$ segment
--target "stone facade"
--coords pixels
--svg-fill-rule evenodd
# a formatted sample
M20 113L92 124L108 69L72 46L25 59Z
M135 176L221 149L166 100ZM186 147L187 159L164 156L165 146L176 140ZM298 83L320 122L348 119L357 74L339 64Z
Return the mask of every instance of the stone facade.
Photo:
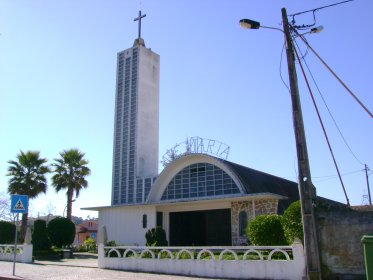
M273 214L277 214L278 204L278 200L274 199L262 199L260 200L256 200L254 201L255 205L255 213L254 217L259 216L257 215Z
M240 224L239 226L240 220L239 216L241 211L245 211L247 216L248 222L254 218L259 215L268 214L277 214L278 200L274 199L260 199L262 200L239 201L235 201L231 202L231 227L232 245L234 246L247 245L247 239L246 234L240 235Z
M364 259L363 246L361 240L363 236L372 234L373 230L373 214L372 207L360 208L353 209L341 203L325 199L319 197L316 202L316 206L315 210L319 242L323 279L365 279ZM357 209L362 211L355 211Z

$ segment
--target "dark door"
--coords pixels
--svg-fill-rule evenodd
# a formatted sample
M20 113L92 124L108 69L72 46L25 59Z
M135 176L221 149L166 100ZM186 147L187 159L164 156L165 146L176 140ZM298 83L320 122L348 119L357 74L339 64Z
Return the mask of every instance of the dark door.
M170 212L170 246L231 246L231 218L230 209L220 209L218 210L195 211L177 212Z

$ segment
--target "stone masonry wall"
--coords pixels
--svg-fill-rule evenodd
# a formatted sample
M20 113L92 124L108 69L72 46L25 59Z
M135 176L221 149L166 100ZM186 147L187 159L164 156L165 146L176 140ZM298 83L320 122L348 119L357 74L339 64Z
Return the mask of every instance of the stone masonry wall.
M323 279L365 279L364 256L361 240L364 235L373 234L373 208L369 211L356 211L345 205L340 203L320 198L318 198L315 210L318 232L320 252L322 267Z
M266 214L277 214L278 200L274 199L259 199L261 200L249 201L241 201L231 202L231 225L232 245L234 246L247 245L247 239L246 235L239 235L239 213L244 210L247 214L247 217L249 221L259 215Z

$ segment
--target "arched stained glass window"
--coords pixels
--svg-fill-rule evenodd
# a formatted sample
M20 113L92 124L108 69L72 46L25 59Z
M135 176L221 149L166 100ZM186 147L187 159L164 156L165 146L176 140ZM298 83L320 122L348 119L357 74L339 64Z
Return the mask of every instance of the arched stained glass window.
M239 189L230 176L221 169L211 164L205 163L198 163L186 167L174 176L166 188L162 196L161 200L166 200L193 199L202 197L221 196L240 193Z

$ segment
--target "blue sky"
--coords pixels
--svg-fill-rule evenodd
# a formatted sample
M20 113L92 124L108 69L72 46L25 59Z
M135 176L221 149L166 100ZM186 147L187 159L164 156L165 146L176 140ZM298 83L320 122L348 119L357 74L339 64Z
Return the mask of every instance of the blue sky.
M245 30L237 25L241 18L255 19L263 25L281 28L281 8L285 6L290 14L338 2L326 0L303 1L183 0L178 1L164 0L154 1L142 0L141 10L147 15L142 24L142 35L147 46L161 56L160 120L160 160L165 151L188 137L197 136L219 140L230 146L229 160L268 173L296 181L296 156L289 94L280 76L287 82L286 56L282 53L283 37L280 32L265 29ZM137 24L132 20L138 15L139 1L54 0L1 0L0 8L0 192L7 189L7 161L15 158L20 150L38 150L52 162L62 150L75 147L86 153L93 174L89 178L89 188L81 192L79 199L74 203L73 214L84 217L96 213L79 210L87 206L110 205L116 59L116 53L131 46L137 35ZM373 2L365 0L356 0L316 12L316 25L324 25L323 32L306 36L310 44L372 112L373 108L371 81L373 75L373 32L370 18L373 13ZM373 144L372 120L309 51L305 59L328 105L344 136L361 164L352 155L341 139L316 90L315 86L311 83L337 159L351 203L355 205L361 204L363 195L367 193L363 162L373 169ZM298 76L312 176L319 195L345 203L342 189L301 73L298 67ZM65 193L57 193L50 187L47 193L32 201L30 207L32 215L45 214L52 208L61 215L66 203ZM314 21L311 13L296 17L297 24L308 24ZM307 48L299 41L300 48L305 52Z

